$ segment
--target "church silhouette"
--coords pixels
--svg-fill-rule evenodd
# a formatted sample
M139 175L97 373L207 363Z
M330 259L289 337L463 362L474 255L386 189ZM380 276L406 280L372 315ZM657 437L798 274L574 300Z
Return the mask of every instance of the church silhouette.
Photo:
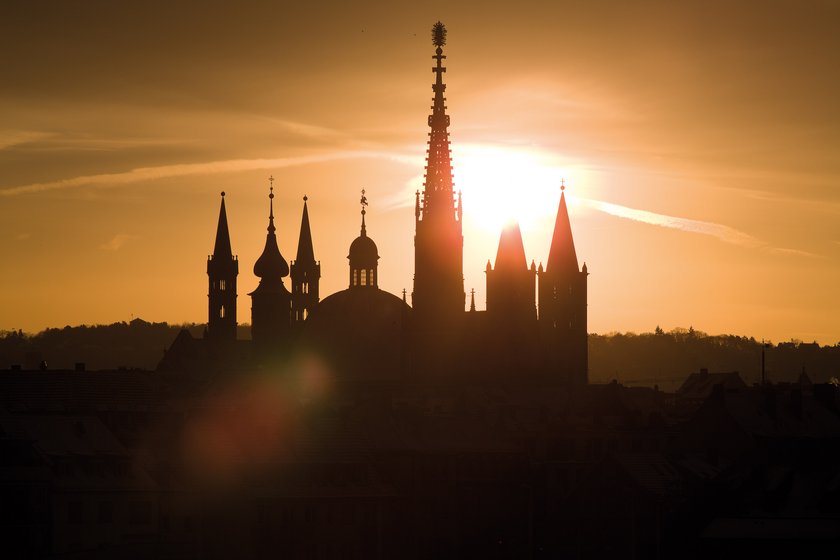
M179 370L235 364L240 368L278 361L303 350L314 352L329 362L333 371L347 384L442 382L476 379L516 380L528 375L529 385L581 386L587 383L587 265L579 268L564 191L561 195L546 266L527 263L520 228L515 222L502 230L494 263L486 266L486 311L476 311L473 291L468 307L463 276L463 199L454 187L449 134L450 117L446 114L444 72L446 28L438 22L432 32L435 55L432 114L428 116L429 135L423 192L417 191L415 200L414 283L409 304L404 290L401 298L379 289L378 250L365 221L367 198L362 190L360 234L350 243L348 288L320 300L321 265L313 248L308 202L305 195L296 258L289 264L279 248L274 221L273 176L270 180L268 228L264 247L252 270L260 280L251 296L252 341L237 341L236 299L239 262L232 250L223 191L213 254L208 257L208 323L203 340L195 340L185 330L166 353L159 369Z

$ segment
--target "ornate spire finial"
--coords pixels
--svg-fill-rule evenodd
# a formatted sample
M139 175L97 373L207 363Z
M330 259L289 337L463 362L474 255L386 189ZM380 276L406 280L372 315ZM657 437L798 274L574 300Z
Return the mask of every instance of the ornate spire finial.
M365 208L368 204L367 199L365 193L366 193L365 189L361 189L361 196L360 200L362 221L361 226L361 235L366 237L366 233L365 216L366 212Z
M308 196L306 195L303 196L303 201L306 202L308 201Z
M221 197L223 197L224 198L226 194L225 191L221 191Z
M439 48L446 45L446 40L447 30L442 22L438 21L433 25L432 32L432 39L433 45Z
M471 288L471 296L470 311L472 312L476 311L475 302L475 290Z
M561 178L561 191L564 191L565 189L565 179L563 178Z
M272 174L269 178L270 186L270 192L269 196L270 202L270 207L269 224L268 229L269 233L273 233L276 229L274 225L273 206L273 200L274 196L273 189L273 185L274 179Z

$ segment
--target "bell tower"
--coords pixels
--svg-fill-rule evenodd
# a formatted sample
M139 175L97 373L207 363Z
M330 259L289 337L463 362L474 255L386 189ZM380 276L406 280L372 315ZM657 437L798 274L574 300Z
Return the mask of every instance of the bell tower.
M466 295L464 290L463 267L462 207L460 194L455 198L448 127L451 121L446 111L444 94L446 87L443 81L444 65L443 47L446 43L446 30L442 22L437 22L432 29L433 44L436 48L433 58L436 62L432 70L435 74L435 82L432 87L434 94L432 113L428 118L430 128L424 186L422 194L418 191L416 195L415 214L415 272L412 299L415 317L419 324L428 327L441 325L459 319L464 312Z
M216 341L231 341L236 339L236 311L238 264L237 257L232 254L225 204L225 192L221 192L221 203L213 254L208 257L207 264L207 271L209 283L208 292L208 323L206 338Z
M319 302L320 263L315 260L307 205L308 197L304 195L303 199L304 203L296 259L291 263L290 270L292 285L292 321L296 324L303 323Z
M563 185L547 264L544 270L541 263L538 272L538 287L539 325L542 343L546 351L550 368L561 373L570 384L586 384L588 380L587 284L588 271L585 262L579 270Z

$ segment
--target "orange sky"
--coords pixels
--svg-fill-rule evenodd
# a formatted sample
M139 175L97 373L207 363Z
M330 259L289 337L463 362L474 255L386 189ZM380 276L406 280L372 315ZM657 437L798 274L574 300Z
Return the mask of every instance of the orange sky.
M368 192L368 232L380 245L380 287L398 294L413 283L413 194L421 180L433 75L429 29L440 18L449 30L446 77L456 186L465 192L465 288L476 288L478 308L484 305L484 263L494 256L501 221L509 212L521 218L528 259L545 261L561 176L566 178L578 257L590 267L590 332L651 331L657 325L785 340L840 342L840 156L840 5L834 2L424 2L309 3L253 2L12 2L4 4L0 30L0 328L34 331L50 326L130 320L182 322L206 320L206 255L212 248L221 189L226 191L233 249L240 257L239 321L249 322L253 263L263 247L267 217L267 176L276 177L279 242L286 259L294 258L303 194L309 195L315 251L322 264L322 297L346 287L347 246L358 233L358 190Z

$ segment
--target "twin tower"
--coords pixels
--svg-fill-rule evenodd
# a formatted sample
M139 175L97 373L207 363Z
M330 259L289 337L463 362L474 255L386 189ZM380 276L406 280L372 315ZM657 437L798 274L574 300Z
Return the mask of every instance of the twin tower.
M574 385L587 383L587 268L578 266L564 191L561 196L546 266L528 265L518 224L503 229L494 266L488 261L486 270L487 292L486 311L476 311L472 300L467 312L463 272L463 206L460 192L454 190L449 133L450 117L446 114L443 48L446 42L446 29L439 21L431 30L435 52L432 114L427 118L430 129L423 191L415 194L415 268L410 321L404 324L407 352L415 357L412 369L439 368L444 360L448 368L526 370L553 376ZM279 251L274 226L272 188L266 246L253 267L261 282L252 293L252 338L256 346L287 345L319 305L320 263L315 260L305 197L296 260L289 266ZM232 253L223 197L214 250L206 265L209 278L209 314L207 338L220 342L236 340L236 283L239 262ZM350 290L361 287L377 289L376 255L373 264L350 262ZM291 293L286 288L282 279L291 274ZM434 361L435 354L443 355L443 360Z

